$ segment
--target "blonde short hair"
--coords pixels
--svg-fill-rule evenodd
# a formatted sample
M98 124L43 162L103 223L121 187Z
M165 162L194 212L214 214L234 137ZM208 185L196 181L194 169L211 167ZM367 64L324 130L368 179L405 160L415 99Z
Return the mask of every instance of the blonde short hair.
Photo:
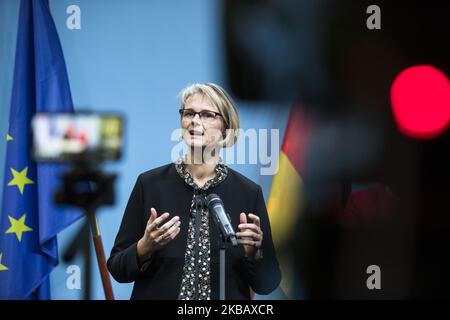
M222 146L227 147L233 146L238 137L240 125L240 120L236 105L231 97L223 88L216 84L212 83L203 83L205 84L196 83L188 86L181 91L179 95L179 99L181 104L181 108L183 109L187 100L192 96L196 94L201 94L207 96L214 104L223 116L225 125L226 135L221 142Z

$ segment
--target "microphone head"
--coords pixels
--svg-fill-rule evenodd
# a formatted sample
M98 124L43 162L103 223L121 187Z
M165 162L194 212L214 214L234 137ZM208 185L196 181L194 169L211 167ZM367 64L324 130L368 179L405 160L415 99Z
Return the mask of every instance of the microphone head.
M209 209L212 205L218 204L222 204L223 205L222 201L218 195L213 193L210 193L206 198L206 203Z
M219 196L213 193L207 196L206 199L207 206L209 211L211 211L214 218L214 221L220 230L224 241L230 241L233 246L237 246L236 236L232 226L230 217L226 213L224 208L223 203Z

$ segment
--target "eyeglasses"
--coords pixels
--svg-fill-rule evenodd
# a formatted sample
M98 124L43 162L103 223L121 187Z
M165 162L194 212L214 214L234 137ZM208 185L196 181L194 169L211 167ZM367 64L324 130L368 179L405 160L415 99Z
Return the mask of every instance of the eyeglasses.
M196 112L192 109L179 109L179 112L183 120L184 119L190 120L194 119L197 114L198 114L200 118L203 123L212 123L218 116L223 118L223 117L220 113L208 110L203 110L199 112Z

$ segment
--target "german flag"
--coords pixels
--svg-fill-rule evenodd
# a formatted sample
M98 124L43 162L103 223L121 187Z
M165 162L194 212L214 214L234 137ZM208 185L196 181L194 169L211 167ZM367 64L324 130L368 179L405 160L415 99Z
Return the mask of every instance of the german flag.
M289 116L286 130L279 157L278 170L273 180L267 207L272 230L273 241L276 248L282 274L281 287L288 297L292 295L293 271L292 253L285 249L289 239L293 233L299 217L304 207L304 197L302 176L304 172L306 149L309 141L310 131L310 124L306 119L305 115L299 107L293 107Z

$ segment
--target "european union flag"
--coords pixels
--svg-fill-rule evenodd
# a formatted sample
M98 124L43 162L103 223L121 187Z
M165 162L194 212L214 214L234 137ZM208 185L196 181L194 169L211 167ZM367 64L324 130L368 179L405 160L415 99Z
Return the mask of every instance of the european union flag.
M53 196L57 183L60 167L49 164L36 164L30 158L30 120L35 112L52 112L73 111L73 107L65 64L61 47L53 20L51 16L48 0L21 0L12 95L8 137L2 210L0 212L0 299L50 299L49 274L58 262L56 234L82 216L79 211L63 211L53 205Z

